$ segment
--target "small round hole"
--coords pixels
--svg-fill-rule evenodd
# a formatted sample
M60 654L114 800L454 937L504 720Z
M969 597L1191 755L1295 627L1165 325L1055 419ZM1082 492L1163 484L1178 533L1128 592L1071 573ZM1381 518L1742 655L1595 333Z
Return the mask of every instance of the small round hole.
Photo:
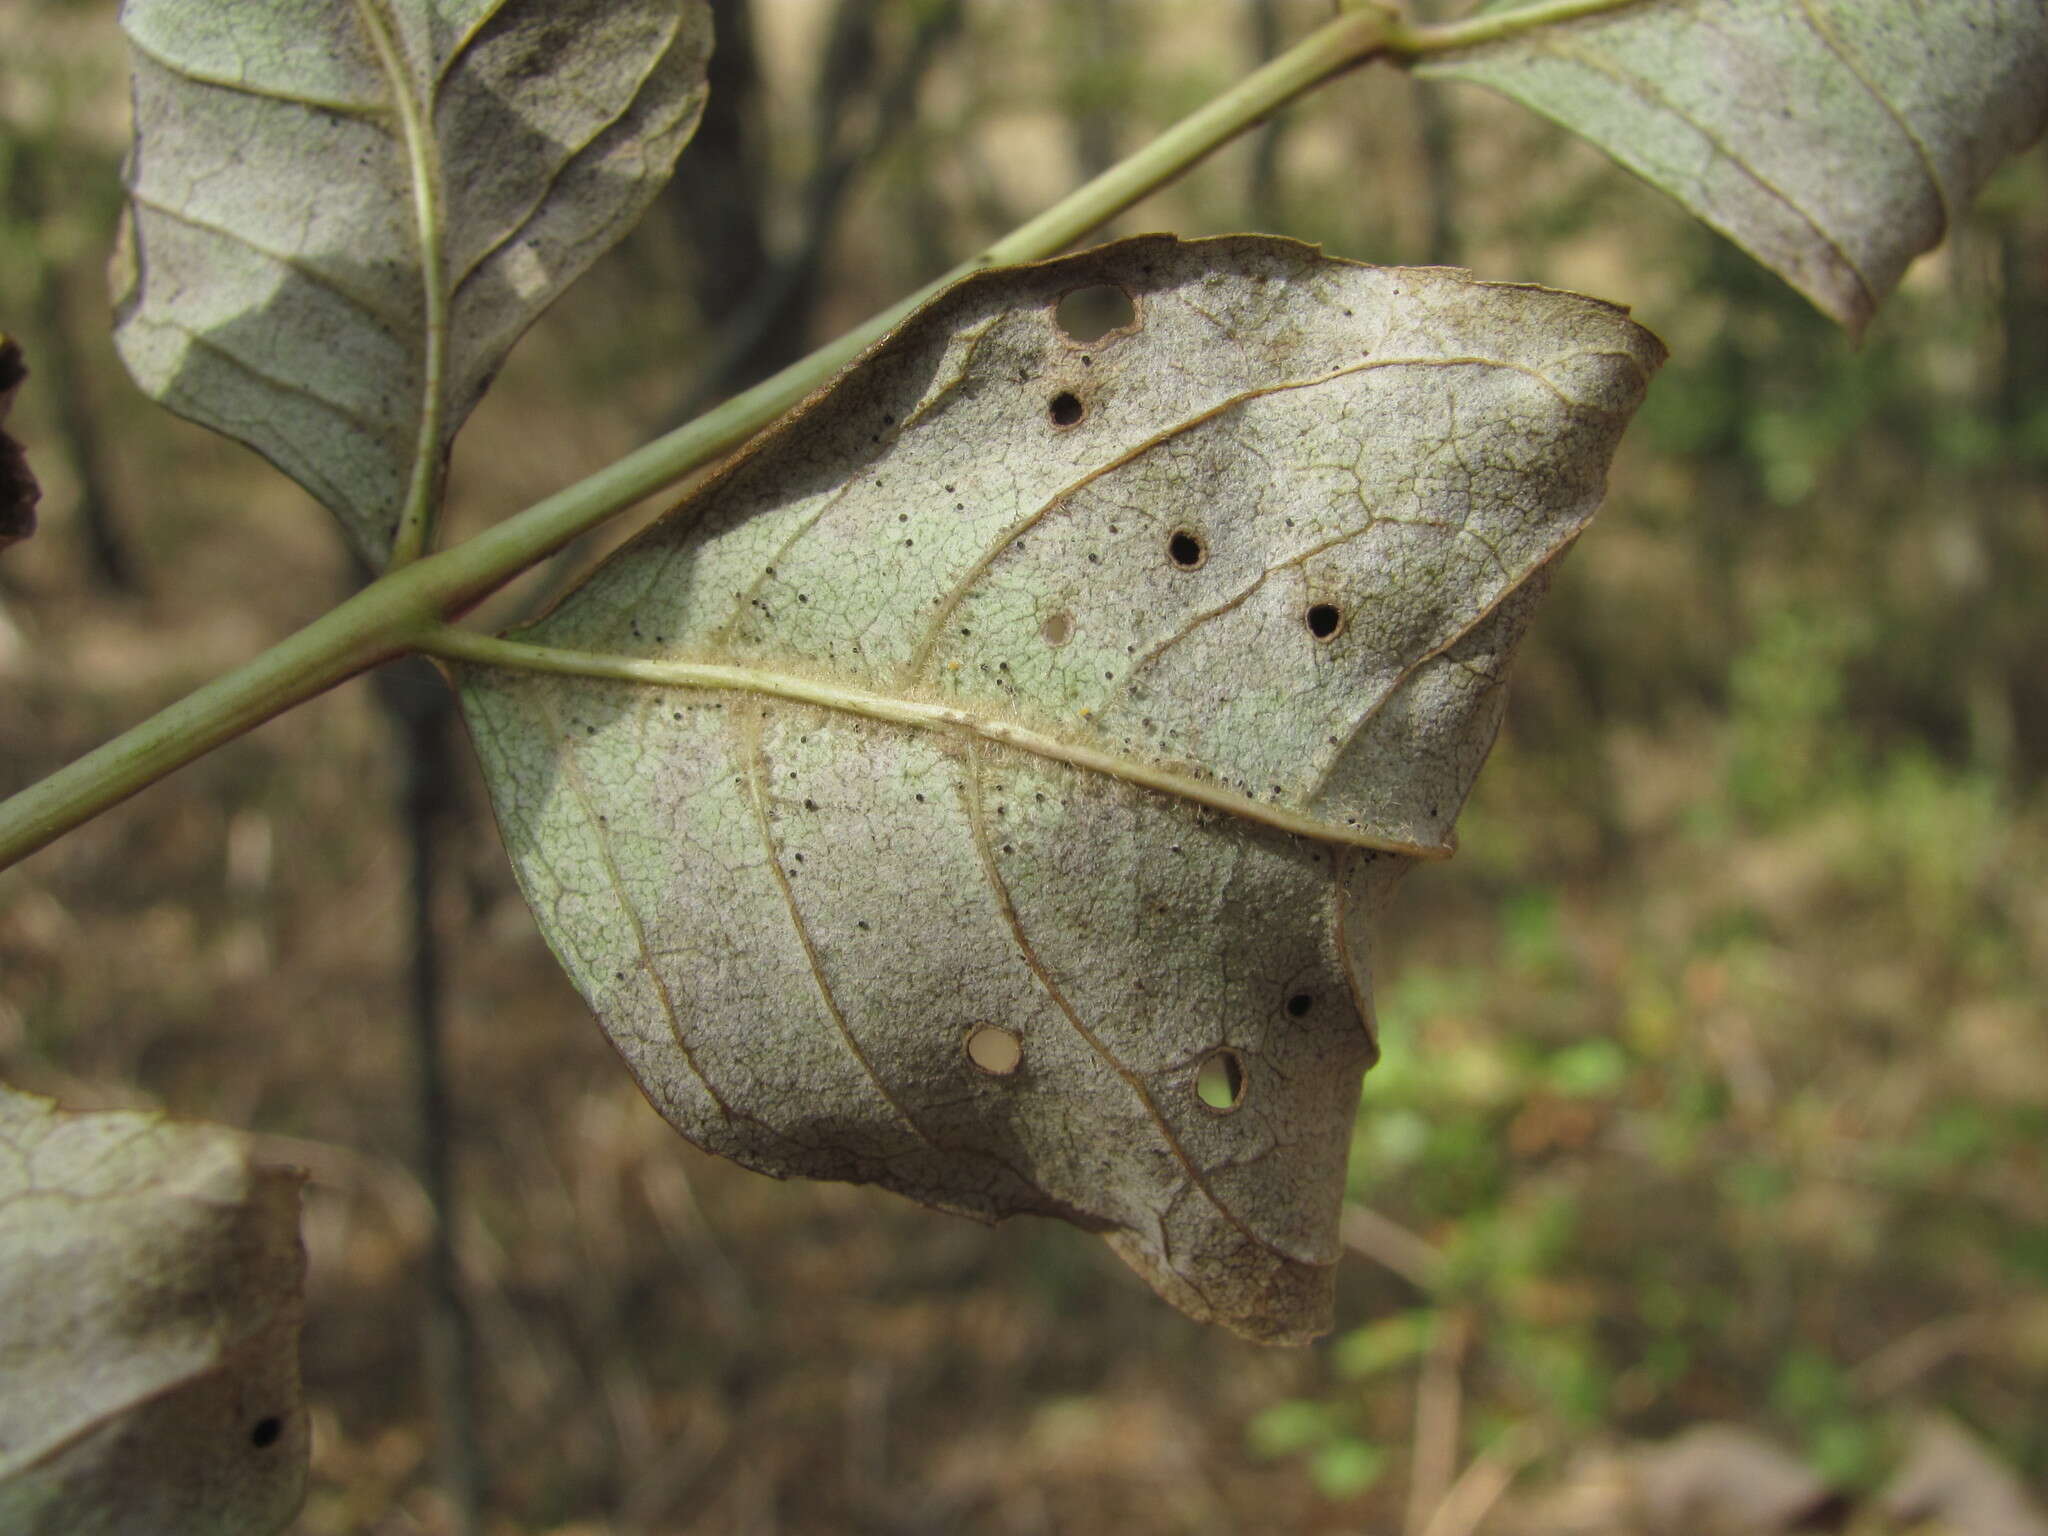
M1242 1102L1246 1087L1246 1077L1242 1060L1237 1052L1229 1048L1219 1048L1204 1059L1197 1072L1196 1085L1197 1097L1204 1106L1219 1113L1226 1113L1237 1108Z
M1327 641L1336 636L1342 628L1342 614L1337 606L1325 603L1312 605L1306 612L1305 621L1310 634L1318 641Z
M1041 635L1048 645L1057 648L1065 645L1072 639L1074 627L1071 614L1063 610L1049 615L1041 625Z
M1290 1016L1298 1019L1307 1016L1313 1008L1315 999L1311 994L1300 992L1289 997L1285 1005L1286 1011Z
M1178 567L1185 570L1192 570L1200 567L1206 560L1206 548L1200 537L1188 529L1177 529L1170 535L1167 548L1170 560Z
M1136 319L1136 306L1128 293L1116 285L1096 284L1070 291L1059 300L1055 310L1055 322L1071 341L1084 344L1095 342L1109 333L1130 327Z
M276 1416L266 1416L255 1423L251 1430L250 1437L251 1444L258 1449L268 1448L279 1440L283 1431L283 1420Z
M970 1061L983 1072L993 1076L1006 1076L1015 1072L1021 1063L1022 1053L1021 1039L1016 1033L996 1025L983 1023L971 1027L966 1035L965 1048Z
M1052 398L1048 404L1048 414L1055 425L1065 427L1074 425L1082 419L1084 408L1080 400L1073 393L1063 391Z

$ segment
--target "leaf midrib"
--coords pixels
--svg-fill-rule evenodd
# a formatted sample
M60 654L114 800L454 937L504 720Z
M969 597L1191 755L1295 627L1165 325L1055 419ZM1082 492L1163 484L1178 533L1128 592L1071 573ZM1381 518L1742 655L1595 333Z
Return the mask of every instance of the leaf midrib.
M1424 844L1378 835L1360 827L1341 825L1247 796L1214 782L1041 731L992 713L926 699L881 694L839 682L765 668L701 662L649 660L545 646L471 633L450 627L434 633L419 648L446 660L513 671L676 689L750 693L908 727L980 739L1113 778L1215 810L1320 841L1432 860L1450 858L1454 843Z

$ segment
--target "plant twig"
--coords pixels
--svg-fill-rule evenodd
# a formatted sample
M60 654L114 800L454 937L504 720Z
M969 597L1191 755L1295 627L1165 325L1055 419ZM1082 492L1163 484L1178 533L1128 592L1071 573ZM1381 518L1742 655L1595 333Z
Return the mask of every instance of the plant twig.
M778 365L799 350L821 273L843 211L863 168L875 164L912 115L918 93L941 49L958 30L964 0L944 0L921 13L903 59L877 92L869 129L858 143L840 144L838 117L844 115L848 67L827 67L825 118L805 192L802 231L792 251L753 286L737 316L726 327L717 355L680 416L694 416L763 366ZM852 0L846 0L834 29L850 28L864 35L873 23ZM845 52L835 36L834 55ZM864 73L868 60L855 60Z
M1435 1292L1441 1284L1445 1265L1444 1254L1429 1242L1383 1215L1366 1207L1347 1204L1340 1219L1340 1239L1346 1248L1377 1263L1405 1279L1425 1293Z
M1277 227L1283 222L1279 213L1283 200L1280 194L1281 147L1288 120L1276 114L1263 123L1253 138L1253 150L1247 177L1246 202L1257 228ZM1281 28L1277 0L1250 0L1251 41L1256 57L1263 59L1272 55L1279 49Z
M1461 1374L1471 1333L1471 1320L1463 1308L1449 1308L1438 1313L1435 1339L1423 1361L1417 1388L1409 1494L1403 1529L1407 1536L1423 1536L1446 1499L1457 1467L1462 1403Z
M414 1050L416 1146L420 1180L434 1214L427 1238L427 1370L439 1435L438 1458L459 1536L480 1532L484 1481L475 1386L475 1328L463 1289L455 1244L460 1218L446 1040L445 986L437 916L444 839L451 821L453 788L458 782L455 711L451 694L425 664L416 660L378 675L380 698L391 721L400 760L398 809L409 854L408 1016Z
M1422 1530L1421 1536L1472 1536L1522 1470L1540 1450L1537 1438L1520 1427L1507 1433L1479 1453L1454 1482Z
M1858 1363L1849 1373L1849 1382L1854 1392L1865 1401L1876 1402L1892 1397L1958 1355L1977 1347L1993 1330L1996 1319L1982 1312L1968 1312L1933 1320L1898 1337Z
M0 868L4 868L228 740L415 645L418 639L577 537L741 443L809 395L943 288L978 270L1048 257L1179 175L1287 102L1382 53L1395 26L1391 14L1376 7L1343 13L1202 107L1131 156L896 305L697 419L459 545L396 569L290 637L0 805Z

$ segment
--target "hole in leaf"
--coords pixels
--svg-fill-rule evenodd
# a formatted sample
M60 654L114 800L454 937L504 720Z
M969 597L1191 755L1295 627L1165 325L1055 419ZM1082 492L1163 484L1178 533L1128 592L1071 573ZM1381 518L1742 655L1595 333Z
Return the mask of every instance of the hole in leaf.
M989 1075L1006 1076L1015 1072L1021 1063L1022 1053L1021 1039L1016 1033L996 1025L983 1023L971 1027L965 1041L966 1052L973 1065Z
M257 1421L252 1428L250 1435L251 1444L258 1449L268 1448L279 1440L283 1431L283 1420L276 1416L267 1416Z
M1175 530L1170 536L1168 542L1168 556L1175 565L1185 570L1192 570L1200 567L1206 560L1206 548L1200 536L1185 528Z
M1320 602L1310 607L1304 618L1310 634L1318 641L1329 641L1338 634L1342 626L1342 614L1337 606Z
M1055 425L1063 427L1074 425L1082 419L1084 408L1080 400L1073 393L1063 391L1052 398L1048 404L1048 414Z
M1055 322L1072 342L1091 343L1111 332L1132 326L1136 319L1135 304L1127 292L1116 285L1097 284L1070 291L1059 300L1055 310Z
M1055 647L1064 646L1073 636L1073 622L1070 613L1063 610L1049 615L1042 624L1041 635L1048 645Z
M1237 1052L1229 1048L1219 1048L1204 1059L1196 1075L1196 1092L1201 1104L1215 1112L1226 1113L1237 1108L1242 1101L1246 1087L1246 1076L1242 1060Z
M1303 1018L1312 1010L1315 1000L1311 994L1304 992L1292 994L1285 1003L1286 1012L1293 1018Z

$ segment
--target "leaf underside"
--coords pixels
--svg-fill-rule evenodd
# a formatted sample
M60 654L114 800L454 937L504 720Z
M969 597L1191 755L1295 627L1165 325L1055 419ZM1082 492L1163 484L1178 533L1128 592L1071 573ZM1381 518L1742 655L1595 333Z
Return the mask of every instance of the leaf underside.
M1614 444L1663 349L1619 310L1574 295L1339 262L1286 239L1146 236L1044 264L977 275L948 291L518 638L557 673L463 665L462 696L514 864L543 930L653 1101L691 1140L766 1173L867 1181L985 1220L1038 1211L1100 1231L1177 1306L1260 1339L1300 1340L1328 1327L1346 1147L1361 1074L1375 1056L1368 991L1374 916L1414 857L1439 856L1498 723L1507 660L1553 563L1591 516ZM1061 299L1080 289L1128 304L1128 324L1088 341L1063 325Z
M118 311L116 340L128 369L152 399L259 450L335 513L360 551L379 567L389 555L400 514L422 477L438 476L447 448L517 337L568 284L629 230L668 177L702 107L711 28L705 0L237 0L128 0L121 19L132 49L135 138L129 166L134 268Z
M223 1129L137 1112L71 1113L41 1098L0 1086L0 1528L14 1536L72 1536L84 1532L150 1532L154 1536L261 1536L287 1527L302 1501L309 1441L297 1366L305 1260L299 1239L299 1172L253 1162L244 1138Z
M2048 8L2039 0L1644 0L1609 12L1551 24L1419 65L1418 74L1487 84L1586 138L1730 238L1857 335L1915 256L1935 246L2001 160L2037 139L2048 124Z

